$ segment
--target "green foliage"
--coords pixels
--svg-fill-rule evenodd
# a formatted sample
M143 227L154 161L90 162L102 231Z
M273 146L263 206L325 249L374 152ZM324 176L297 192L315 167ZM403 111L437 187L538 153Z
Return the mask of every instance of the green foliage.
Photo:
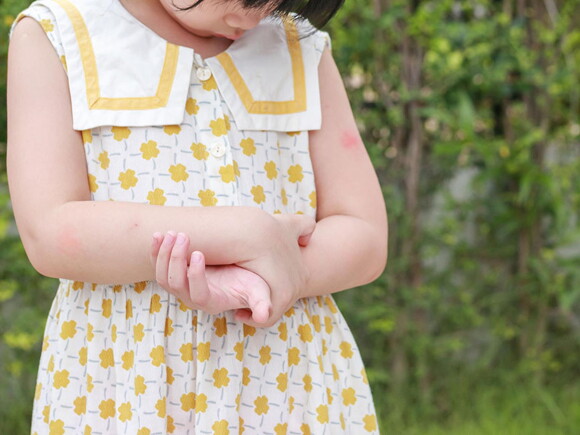
M389 264L384 275L372 284L336 297L356 336L367 367L384 433L429 434L572 434L580 422L579 391L576 384L580 354L580 104L580 31L577 27L580 0L547 0L543 2L504 0L441 0L437 1L365 0L348 2L329 27L333 40L333 54L343 75L360 129L382 184L390 219ZM0 401L12 405L0 408L0 433L27 433L44 322L56 287L55 281L39 277L29 264L14 228L3 167L0 192L0 371ZM5 78L7 31L12 20L28 0L0 0L0 74ZM5 156L5 121L0 122L0 153ZM0 118L5 120L5 104L0 105Z

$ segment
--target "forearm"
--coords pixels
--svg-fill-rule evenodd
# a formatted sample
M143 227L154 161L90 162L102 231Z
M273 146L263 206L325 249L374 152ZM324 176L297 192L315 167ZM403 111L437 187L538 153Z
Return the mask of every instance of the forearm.
M204 252L207 264L229 264L248 259L259 249L259 238L268 233L268 215L260 209L249 207L165 207L142 204L103 201L76 201L63 204L44 216L41 224L35 226L25 225L21 229L21 234L31 261L38 271L48 276L89 282L118 284L155 279L155 274L149 258L153 232L165 233L170 230L186 233L190 240L190 251L197 250ZM248 227L262 231L247 231Z
M302 248L303 258L306 266L309 271L309 280L301 296L306 297L326 295L365 284L374 280L381 274L385 267L387 255L387 234L386 225L375 226L366 221L356 217L343 215L333 215L319 221L307 247Z

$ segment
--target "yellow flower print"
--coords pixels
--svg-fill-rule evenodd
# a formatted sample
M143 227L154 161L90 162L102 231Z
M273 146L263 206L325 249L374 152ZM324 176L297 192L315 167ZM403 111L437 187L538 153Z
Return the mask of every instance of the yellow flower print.
M85 130L82 130L81 135L82 135L82 139L84 144L92 143L93 139L92 135L92 131L89 129Z
M159 345L158 345L151 350L150 355L152 359L152 364L158 367L165 362L165 357L164 350L163 346Z
M332 313L334 314L338 313L338 310L336 306L331 297L327 296L324 299L324 301L329 308Z
M134 383L135 391L135 395L139 395L144 394L147 388L147 387L144 381L144 377L140 375L136 375Z
M184 362L193 361L193 345L190 341L190 343L184 343L180 348L181 358Z
M352 347L350 343L344 341L340 343L341 355L344 358L350 358L353 356Z
M163 206L164 205L166 201L166 197L164 195L164 190L157 187L154 191L150 191L147 196L147 199L151 205L159 205Z
M302 432L302 435L311 435L311 431L309 425L305 423L303 423L300 428Z
M213 371L214 386L218 388L224 387L229 385L230 380L228 375L228 371L225 367L221 369L217 369Z
M111 329L111 336L113 343L116 343L117 337L117 326L115 325L113 325Z
M100 163L100 165L102 169L106 169L109 167L110 161L109 157L108 156L108 152L104 151L105 152L100 153L98 159Z
M178 164L176 165L172 165L169 169L170 174L171 172L171 179L176 182L185 181L189 178L189 174L187 173L186 168L183 164Z
M304 342L311 342L313 338L311 328L309 324L298 325L298 332L300 336L300 339Z
M166 398L162 398L162 399L157 400L155 407L157 410L157 415L161 418L165 418L166 416Z
M73 338L75 335L77 331L76 330L76 321L72 320L70 321L66 321L62 323L62 326L60 336L62 339L66 339Z
M97 184L96 177L92 174L88 174L88 178L89 188L92 193L94 193L98 191L99 185Z
M328 351L328 348L326 344L326 340L324 339L322 339L322 349L323 355L326 355Z
M114 285L113 287L113 291L116 293L118 293L122 291L123 286L121 285Z
M255 327L245 324L243 324L243 327L244 337L250 336L254 336L254 335L256 331Z
M174 419L171 416L167 416L167 431L168 433L172 433L174 432L176 427L174 423Z
M377 427L376 416L371 414L372 415L366 415L363 418L364 425L364 429L369 432L376 431Z
M204 90L209 91L217 89L217 84L213 75L209 78L209 79L202 82L202 86Z
M233 163L234 170L234 174L237 176L240 176L240 172L238 162L234 160Z
M237 342L234 347L234 350L236 354L236 358L238 361L242 361L243 357L243 342Z
M205 189L207 190L201 190L198 192L198 196L200 199L202 207L203 206L213 206L217 205L218 201L215 197L215 192L209 189Z
M35 390L34 400L37 401L40 397L42 390L42 385L41 383L37 383Z
M70 374L68 370L62 370L60 371L56 371L54 375L53 383L53 387L58 389L67 387L70 384L69 375Z
M48 423L49 422L50 406L48 405L43 408L43 412L42 413L44 417L43 421L46 423Z
M287 331L287 325L285 322L281 322L278 327L279 337L281 340L286 341L288 336Z
M251 381L250 374L250 370L246 367L244 367L243 370L242 382L244 386L247 386L250 382Z
M320 317L319 315L314 315L311 317L311 321L314 328L316 332L320 332L321 328Z
M227 420L221 420L214 422L212 426L213 432L214 430L213 435L229 435L228 423Z
M159 312L161 309L160 295L158 294L154 294L151 299L150 302L149 312L153 314Z
M221 337L227 334L227 319L224 317L220 317L215 320L213 324L215 329L215 334L219 337Z
M125 351L122 356L121 358L123 362L122 366L124 370L128 370L132 368L134 364L134 351Z
M48 336L44 336L43 341L42 347L42 351L46 351L48 348L50 343L49 342L49 338Z
M250 156L255 154L256 153L256 149L254 140L251 138L245 138L247 139L243 139L240 143L240 147L242 148L243 152L246 156Z
M50 421L49 426L49 434L52 435L62 435L65 433L64 428L64 423L63 421L59 419L60 420Z
M144 326L141 322L133 327L133 331L134 341L136 342L140 342L143 340L144 336Z
M316 191L314 191L310 193L309 197L310 201L310 205L312 208L316 208L317 206L317 200Z
M292 132L287 132L287 135L290 136L296 136L301 134L303 132L299 131L296 131Z
M220 167L219 172L220 175L223 182L227 183L235 181L235 175L234 166L230 164L228 164L228 165Z
M288 377L287 373L280 373L277 377L276 379L277 383L277 387L281 392L285 392L287 388L288 382Z
M317 414L317 420L321 423L328 423L329 419L328 413L328 409L327 405L321 405L316 408Z
M286 423L282 424L280 423L276 425L274 429L276 435L285 435L287 434L288 424Z
M195 401L195 410L197 413L200 412L206 412L206 411L208 407L207 402L207 398L206 394L200 393L197 397Z
M54 24L48 19L42 19L40 22L40 24L45 32L48 33L53 31L54 29Z
M197 360L200 362L204 362L208 360L210 356L210 342L200 342L202 343L198 343L197 352Z
M328 404L332 404L334 399L333 398L332 394L331 389L327 387L326 391L327 391Z
M361 374L363 382L364 383L368 385L368 379L365 369L363 369L365 368L361 369Z
M134 283L134 291L139 294L143 292L147 285L147 282L145 281L140 281L142 282L138 282Z
M277 209L275 210L274 210L273 214L280 214L282 213L281 210Z
M195 393L191 392L192 393L182 394L182 395L180 399L181 405L181 409L186 412L191 410L195 408L196 400Z
M226 114L223 118L219 118L215 120L210 121L210 127L214 136L218 137L226 134L230 129L230 123L229 119Z
M288 199L287 194L285 190L286 189L281 189L281 196L282 204L286 206L288 203Z
M84 282L80 281L74 281L72 285L73 290L75 291L82 290L84 287Z
M158 156L159 154L159 150L157 146L158 145L156 141L150 140L147 142L141 144L140 150L144 159L149 160Z
M197 100L192 98L188 98L186 102L186 112L190 115L194 115L198 113L199 107L197 104Z
M289 167L288 171L289 179L290 182L295 183L303 180L303 176L302 169L301 165L297 164L298 165L293 165Z
M102 419L106 419L114 417L116 413L116 409L115 402L112 398L107 400L103 400L99 405L100 412L100 416Z
M333 330L333 325L332 320L329 316L325 316L324 321L325 326L325 330L327 334L331 334Z
M267 364L271 359L271 350L270 346L264 346L259 349L260 358L260 363L263 365Z
M110 299L103 299L102 304L102 313L103 317L108 318L110 318L112 311L112 300Z
M288 350L288 360L289 366L295 365L299 365L298 364L300 360L300 351L297 347L293 347Z
M348 388L343 390L341 394L343 399L343 403L345 406L349 406L355 404L357 400L356 396L355 395L355 390L352 388Z
M335 364L332 364L333 379L336 381L340 380L339 379L339 373Z
M108 349L102 350L99 355L101 361L100 363L101 367L105 368L114 367L114 357L113 350L114 349L110 348Z
M129 138L131 131L128 127L121 127L113 126L111 129L112 132L115 140L120 141Z
M293 396L291 396L289 400L289 409L290 413L292 413L294 409L294 404L295 400Z
M132 419L132 413L131 406L130 402L126 402L121 404L118 408L119 416L119 420L122 422L126 422Z
M128 170L120 173L118 179L121 183L121 188L125 189L126 190L130 189L132 187L136 186L138 179L135 175L135 171L130 169Z
M89 299L86 299L84 305L85 306L84 313L86 315L88 315L88 309L89 303Z
M258 396L254 402L255 408L255 413L259 415L261 415L265 414L269 411L269 407L268 400L267 396Z
M137 435L151 435L151 430L148 428L145 427L138 430Z
M319 368L321 372L324 372L322 356L318 355L317 357Z
M174 380L173 371L170 367L167 367L166 370L166 379L168 384L170 385L172 384Z
M172 325L173 324L173 320L169 317L167 317L165 321L164 336L167 337L171 335L174 331L174 329Z
M306 392L310 392L312 389L312 377L309 375L307 374L303 377L304 389Z
M192 143L191 147L190 148L193 153L194 158L198 160L205 160L209 157L209 153L205 145L201 143Z
M82 396L76 398L73 403L74 405L74 411L77 415L81 415L86 413L86 404L87 398L86 396Z
M178 125L166 125L163 130L165 134L170 135L175 135L180 133L181 131L181 127Z
M258 204L265 202L266 198L265 196L263 187L261 185L257 185L252 187L251 192L253 196L253 200Z
M91 375L87 375L87 390L89 393L92 392L93 388L94 388L93 379Z
M276 163L273 161L269 161L265 163L264 168L266 172L268 178L271 180L276 178L278 174Z

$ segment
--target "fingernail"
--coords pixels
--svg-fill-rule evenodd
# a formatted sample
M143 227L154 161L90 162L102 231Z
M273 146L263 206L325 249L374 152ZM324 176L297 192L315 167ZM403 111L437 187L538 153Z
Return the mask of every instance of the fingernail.
M198 251L194 251L196 252L193 252L191 257L191 261L195 263L200 263L202 258L201 253Z
M177 235L176 244L179 245L183 244L185 241L185 235L182 233L178 233Z
M157 232L155 232L152 237L153 237L153 239L157 240L162 236L161 233Z
M176 232L174 231L168 231L166 235L166 237L169 237L171 239L175 238L176 234Z

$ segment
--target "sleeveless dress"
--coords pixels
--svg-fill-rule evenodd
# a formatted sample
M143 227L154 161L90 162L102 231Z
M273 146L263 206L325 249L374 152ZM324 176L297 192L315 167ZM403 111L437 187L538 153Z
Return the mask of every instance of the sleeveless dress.
M301 22L265 20L217 57L203 59L189 48L169 44L134 18L115 0L42 0L34 3L18 17L30 16L41 24L68 72L74 128L82 132L93 201L128 201L165 206L256 206L272 213L316 214L316 192L308 145L308 130L321 128L317 68L322 51L329 45L328 36ZM236 322L231 312L212 315L190 309L153 282L105 285L62 279L47 320L33 411L32 433L37 434L341 434L378 433L373 400L360 356L349 328L330 296L301 299L273 327L258 329Z

